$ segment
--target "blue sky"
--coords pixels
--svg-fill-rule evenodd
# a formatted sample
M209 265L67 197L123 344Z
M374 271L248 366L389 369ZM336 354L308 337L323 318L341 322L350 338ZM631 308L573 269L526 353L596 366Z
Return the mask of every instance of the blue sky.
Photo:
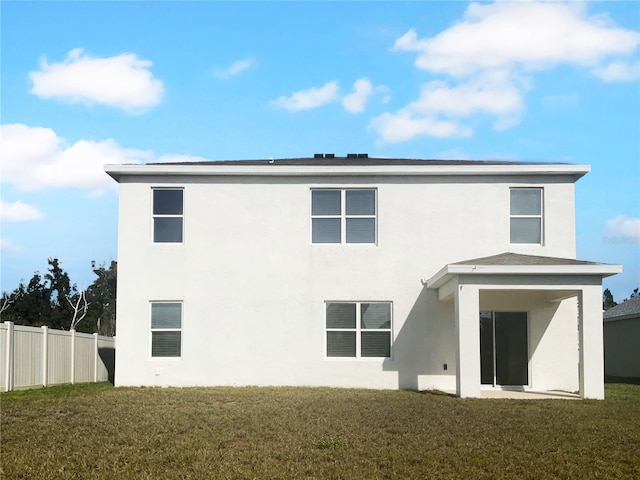
M57 257L81 289L93 282L90 261L106 262L117 257L117 187L102 171L103 163L303 157L318 152L367 152L371 156L407 158L492 159L590 164L593 171L577 183L577 252L580 259L623 264L624 273L604 280L618 301L628 296L640 281L640 2L509 3L415 2L13 2L1 1L1 255L1 290L10 292L37 270L45 272L48 257Z

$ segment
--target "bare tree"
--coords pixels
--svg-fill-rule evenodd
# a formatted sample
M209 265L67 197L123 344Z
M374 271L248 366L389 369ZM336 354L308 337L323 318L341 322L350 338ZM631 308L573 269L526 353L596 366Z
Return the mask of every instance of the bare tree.
M87 316L89 304L86 298L86 292L84 289L73 301L71 297L67 296L67 300L73 309L74 313L70 326L70 330L75 330L75 329L79 322L83 320Z
M10 296L5 296L2 301L2 305L0 307L0 314L5 311L14 303L14 299Z

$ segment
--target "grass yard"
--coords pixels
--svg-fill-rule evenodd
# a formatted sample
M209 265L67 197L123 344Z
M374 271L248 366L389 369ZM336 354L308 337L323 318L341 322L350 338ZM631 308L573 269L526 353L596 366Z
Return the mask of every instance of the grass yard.
M640 385L606 384L606 401L459 399L436 393L310 388L114 388L107 384L83 384L1 394L1 477L9 479L87 478L94 479L264 479L500 479L627 479L640 478Z

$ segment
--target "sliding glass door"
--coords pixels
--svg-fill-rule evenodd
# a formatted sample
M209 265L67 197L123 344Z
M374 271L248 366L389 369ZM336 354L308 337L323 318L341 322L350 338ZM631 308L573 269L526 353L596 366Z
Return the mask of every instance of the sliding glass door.
M526 312L480 312L480 339L481 383L487 385L510 386L522 386L528 384L528 347L527 316Z

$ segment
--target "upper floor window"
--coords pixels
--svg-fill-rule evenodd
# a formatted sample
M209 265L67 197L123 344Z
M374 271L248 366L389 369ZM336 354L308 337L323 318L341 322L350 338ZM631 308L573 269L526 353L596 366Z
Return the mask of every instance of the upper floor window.
M342 244L349 243L376 244L376 189L313 189L311 195L312 244Z
M153 190L153 241L156 243L181 243L183 240L183 189L157 188Z
M542 244L543 234L543 188L512 188L510 191L510 243L515 244Z
M182 303L176 302L171 303L167 302L153 302L151 305L151 357L181 357L182 310Z
M383 358L391 357L391 302L333 302L326 304L326 357Z

